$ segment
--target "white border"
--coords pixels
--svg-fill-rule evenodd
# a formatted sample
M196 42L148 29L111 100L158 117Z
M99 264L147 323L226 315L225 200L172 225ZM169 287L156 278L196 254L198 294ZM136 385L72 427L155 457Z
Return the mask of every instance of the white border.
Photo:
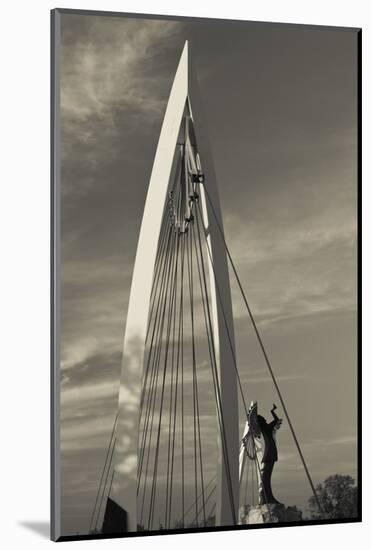
M8 0L1 6L1 149L2 153L1 172L1 297L2 343L1 348L2 386L1 399L2 439L1 468L2 478L0 506L3 548L38 548L51 542L23 526L22 522L47 522L49 517L49 212L49 61L50 9L56 7L216 17L269 21L363 27L363 69L364 127L363 136L364 152L370 151L370 40L370 1L318 1L261 0L257 2L228 1L220 4L190 0L186 2L164 1L81 0L53 2L45 0L12 2ZM363 546L370 534L370 505L365 501L364 506L365 523L256 531L167 536L119 540L69 543L77 548L113 545L128 548L182 548L205 545L238 547L262 545L276 549L307 548L328 546L347 549L353 545ZM363 392L371 387L368 367L371 363L369 329L370 284L364 288L364 369ZM365 496L371 494L370 477L367 467L370 462L370 406L365 402L363 422L367 431L363 441L364 455L363 487ZM370 162L364 153L363 166L363 206L364 218L363 243L370 242L370 224L367 220L367 212L370 207ZM371 281L370 254L364 244L363 281Z

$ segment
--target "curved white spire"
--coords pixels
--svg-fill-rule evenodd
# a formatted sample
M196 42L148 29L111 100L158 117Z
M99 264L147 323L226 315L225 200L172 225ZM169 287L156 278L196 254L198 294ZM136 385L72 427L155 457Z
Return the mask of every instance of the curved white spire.
M213 165L204 124L201 119L201 108L194 69L190 68L188 41L186 41L181 56L169 98L160 134L147 194L140 231L132 279L123 348L123 355L114 463L115 473L111 497L128 513L128 531L137 531L137 470L139 406L151 291L163 210L167 200L168 186L177 142L187 98L192 102L191 113L195 129L203 170L205 174L209 193L213 198L213 203L221 228L222 221ZM238 409L236 383L230 346L215 286L213 267L209 266L215 345L217 355L222 404L224 410L229 466L233 491L235 512L238 516ZM206 199L202 192L203 215L208 225L208 238L220 287L224 313L229 329L229 337L234 345L233 323L228 268L224 245L213 216L207 216ZM227 474L222 451L220 445L217 498L217 525L230 525L234 523L227 483Z

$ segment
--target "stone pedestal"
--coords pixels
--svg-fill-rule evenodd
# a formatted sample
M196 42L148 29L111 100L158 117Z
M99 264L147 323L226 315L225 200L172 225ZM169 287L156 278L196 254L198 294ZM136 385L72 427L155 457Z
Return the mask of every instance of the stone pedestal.
M240 507L239 516L239 523L243 525L270 523L281 523L301 521L302 519L302 512L294 506L288 507L282 504L272 504L266 505L260 505L252 506L248 505Z

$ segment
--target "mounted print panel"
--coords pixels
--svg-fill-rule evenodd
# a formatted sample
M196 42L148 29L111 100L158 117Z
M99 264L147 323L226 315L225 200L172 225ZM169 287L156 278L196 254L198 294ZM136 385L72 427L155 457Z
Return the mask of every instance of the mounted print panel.
M360 499L358 319L357 269L359 197L360 29L156 16L58 9L52 12L52 457L52 539L65 540L361 521Z

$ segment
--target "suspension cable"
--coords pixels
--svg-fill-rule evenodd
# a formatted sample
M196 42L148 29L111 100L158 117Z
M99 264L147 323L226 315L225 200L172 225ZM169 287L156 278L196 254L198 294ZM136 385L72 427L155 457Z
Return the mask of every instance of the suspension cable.
M170 277L174 257L169 251L173 245L173 234L170 235L168 254L170 260L163 265L166 266L167 273L163 280L163 291L158 306L158 310L155 321L157 321L159 310L161 313L158 323L154 328L152 338L150 351L147 366L151 358L152 350L155 349L152 366L150 384L147 396L147 407L140 449L140 453L138 483L138 489L140 485L141 478L149 424L152 412L152 417L151 424L153 424L154 412L154 405L156 401L157 385L159 362L159 358L161 353L162 343L162 336L163 332L168 294L168 282ZM153 345L154 335L156 331L156 346ZM140 412L139 424L141 417L141 410ZM147 455L147 467L149 457ZM149 470L146 467L146 472ZM149 444L148 451L150 447Z
M253 315L244 291L235 266L228 247L221 227L211 199L206 186L204 184L204 189L220 234L222 239L233 271L249 316L267 366L274 385L287 420L296 446L300 457L309 483L316 501L319 510L323 515L323 510L321 505L307 465L298 440L284 401L282 394L279 387L264 345L263 343Z
M159 418L157 434L156 448L151 495L149 518L148 526L152 529L156 495L157 475L160 440L162 421L163 408L165 384L167 368L171 323L174 299L174 279L173 277L172 282L171 300L169 306L169 310L167 332L166 340L163 372L161 393ZM177 249L176 258L175 277L178 264L179 240L177 241Z
M180 365L181 355L180 351L182 322L183 322L182 315L183 311L183 284L184 262L184 242L183 235L179 235L181 239L181 261L180 290L179 318L178 325L177 349L176 368L175 391L174 402L175 404L172 439L172 453L170 473L170 488L169 511L169 517L168 524L170 528L171 522L172 503L173 485L174 459L175 454L176 424L177 416L178 394L179 369Z
M204 488L205 493L206 492L210 486L216 479L216 473L209 481ZM191 510L195 507L195 501L193 501L190 506L189 506L185 512L185 516L187 516ZM197 496L197 500L200 500L202 496L202 494L200 494Z
M192 226L191 224L189 234L189 240L187 240L187 261L188 281L190 305L191 327L191 336L192 358L192 377L193 391L192 395L193 401L193 433L194 455L194 469L195 491L196 498L198 493L197 457L197 448L196 425L196 415L195 394L194 383L196 363L195 349L194 330L193 294L193 269L192 256L189 250L191 248L192 252ZM196 515L198 515L198 505L196 499Z
M161 317L158 340L154 362L154 373L151 400L149 412L149 416L151 416L149 435L149 441L147 445L147 452L145 472L145 478L143 486L141 517L141 522L142 524L144 509L148 474L152 435L156 401L157 397L158 381L160 366L160 361L163 339L163 332L165 325L165 321L167 302L171 294L171 285L168 284L169 279L173 270L174 254L170 254L170 260L168 270L168 275L166 285L166 289ZM142 447L145 447L146 442L144 442Z
M91 531L93 525L94 519L96 513L99 497L101 490L105 472L111 447L115 432L118 418L118 412L115 417L111 434L109 444L106 455L103 469L101 475L98 487L98 489L95 502L90 520L89 531Z
M205 504L206 506L212 496L216 489L216 485L215 484L205 500ZM195 523L198 528L198 517L200 516L202 508L198 513L199 514L195 516L190 525L193 526ZM204 519L204 526L206 526L206 519Z
M196 365L196 360L194 358L194 388L195 406L196 404L195 412L196 428L196 432L198 432L198 441L199 457L200 471L201 489L203 497L202 498L202 508L203 512L204 524L206 523L205 507L204 486L203 464L202 453L201 435L200 420L199 406L198 387L197 372ZM191 256L191 260L192 272L193 270L193 248L192 250ZM192 301L192 318L193 320L194 313L193 298ZM193 240L192 238L193 232L193 225L192 223L191 232L191 245ZM193 280L192 282L192 296L193 294ZM196 242L194 246L196 250Z
M219 423L223 454L227 477L227 484L229 495L232 514L234 523L236 523L236 516L230 470L228 450L226 439L224 421L224 414L223 414L219 380L217 368L216 354L214 340L211 317L207 288L206 277L203 255L200 238L199 241L199 246L200 260L197 266L201 265L201 269L199 269L199 277L202 273L201 295L204 312L206 330L208 337L208 345L209 349L211 370L213 379L214 390L217 408L217 414ZM198 259L198 254L196 254L196 258ZM196 217L197 215L197 208L196 210Z
M109 473L114 453L116 441L116 436L113 441L113 443L109 461L106 473L106 475L102 492L100 501L96 518L95 527L95 531L97 531L98 522L100 517L102 502L103 504L104 494L106 489L108 478Z
M239 389L242 400L243 406L245 411L246 419L248 419L248 410L247 405L242 386L242 383L240 378L237 364L237 360L230 332L228 326L220 289L216 273L213 259L209 244L207 238L206 233L206 229L201 211L201 220L205 235L205 239L207 247L208 254L212 268L214 277L215 284L218 296L224 323L232 357L233 361L233 365L235 370L236 375ZM199 215L198 217L199 208L196 203L196 221L197 225L198 233L200 233L199 226Z

